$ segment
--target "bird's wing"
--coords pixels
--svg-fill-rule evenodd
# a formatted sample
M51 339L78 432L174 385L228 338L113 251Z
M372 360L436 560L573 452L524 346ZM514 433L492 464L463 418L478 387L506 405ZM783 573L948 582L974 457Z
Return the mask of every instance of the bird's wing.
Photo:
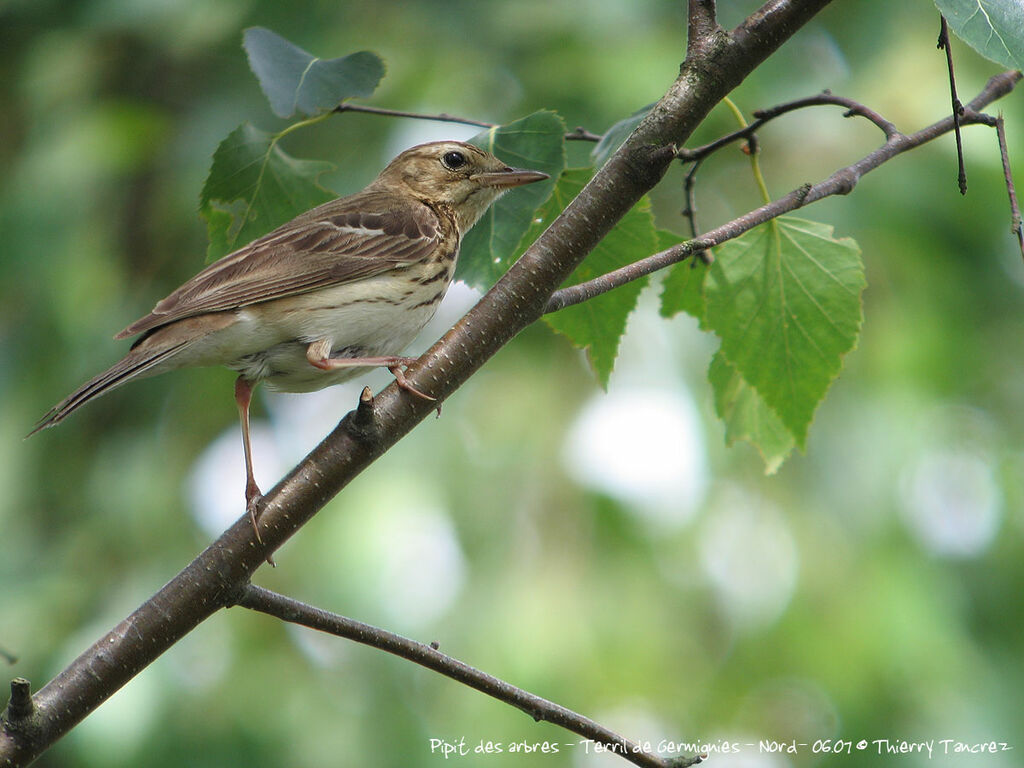
M377 275L388 270L425 259L444 238L441 221L432 209L415 201L402 201L390 196L366 190L359 194L327 203L300 216L207 267L157 304L152 312L121 331L115 338L132 336L190 316L232 309Z

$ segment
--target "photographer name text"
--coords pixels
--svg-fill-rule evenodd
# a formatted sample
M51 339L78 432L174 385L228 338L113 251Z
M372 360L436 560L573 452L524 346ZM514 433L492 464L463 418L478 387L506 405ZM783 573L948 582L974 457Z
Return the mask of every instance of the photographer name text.
M519 741L473 740L462 737L449 739L429 738L429 753L448 759L485 755L512 754L534 755L543 754L557 754L563 751L580 751L586 754L609 753L613 754L646 753L660 756L730 754L752 751L764 754L794 754L872 755L881 756L926 755L929 759L950 756L996 754L1013 750L1011 743L1000 741L974 741L949 738L914 741L902 739L820 739L808 742L764 739L757 742L718 740L711 742L690 742L669 740L606 744L587 739L569 742L557 741Z

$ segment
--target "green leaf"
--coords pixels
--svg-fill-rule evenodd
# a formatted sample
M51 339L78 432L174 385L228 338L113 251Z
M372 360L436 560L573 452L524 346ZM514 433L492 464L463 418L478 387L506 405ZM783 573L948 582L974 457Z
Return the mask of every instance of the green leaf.
M591 161L596 168L602 166L628 137L655 104L651 103L643 107L628 117L612 125L595 146L591 154Z
M705 287L707 325L722 338L722 351L735 368L777 414L802 450L816 407L841 368L841 357L855 346L862 320L860 293L866 285L858 246L850 239L834 240L831 226L793 218L779 218L717 248Z
M708 377L713 390L716 412L726 426L726 443L731 445L740 440L748 441L757 449L765 462L765 474L774 474L794 448L794 438L776 414L719 351L713 358L709 370Z
M548 111L539 111L519 120L478 134L469 142L492 153L511 166L542 171L550 175L551 179L511 190L499 199L463 239L455 277L483 290L488 289L510 266L525 232L529 229L535 211L550 195L557 179L565 167L564 122L556 113Z
M318 59L270 30L260 27L246 29L243 43L250 65L274 111L279 117L288 118L298 111L308 116L331 110L346 98L367 97L373 93L385 73L385 66L380 57L370 51L361 51L344 57L327 60Z
M700 320L703 326L705 307L703 287L708 268L704 262L691 256L669 268L662 285L660 314L666 318L670 318L682 311ZM658 230L658 252L663 251L684 241L684 238L665 230Z
M1011 69L1024 69L1024 5L1018 0L936 0L935 4L946 19L950 28L963 40L985 57Z
M281 150L277 143L281 135L264 132L245 122L221 142L214 154L211 169L200 196L200 214L206 219L210 243L207 256L212 260L232 251L306 211L337 196L316 183L320 174L333 169L331 163L295 159Z
M571 340L575 346L586 349L593 370L602 386L606 387L629 315L635 308L639 294L647 282L646 276L581 303L544 316L548 325ZM649 203L645 198L634 207L598 245L566 281L567 286L587 281L650 255L657 249L657 239ZM530 242L545 229L580 192L592 175L592 169L567 169L560 178L550 198L538 213L533 226L523 242Z

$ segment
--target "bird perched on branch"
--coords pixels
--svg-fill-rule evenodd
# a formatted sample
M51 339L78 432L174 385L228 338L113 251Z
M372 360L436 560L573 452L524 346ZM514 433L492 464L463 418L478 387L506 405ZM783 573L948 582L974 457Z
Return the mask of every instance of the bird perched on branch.
M58 423L87 402L131 380L186 367L224 365L239 373L234 390L241 421L246 470L245 502L255 530L260 492L253 475L249 428L249 406L253 389L260 381L284 392L310 392L356 376L360 367L387 366L400 387L415 395L431 399L408 383L402 371L413 360L399 355L433 315L452 280L461 239L505 190L549 178L542 172L511 168L491 154L467 143L448 141L419 145L400 154L363 191L318 206L205 268L154 307L153 311L114 336L119 339L142 334L123 359L79 388L44 415L30 435Z

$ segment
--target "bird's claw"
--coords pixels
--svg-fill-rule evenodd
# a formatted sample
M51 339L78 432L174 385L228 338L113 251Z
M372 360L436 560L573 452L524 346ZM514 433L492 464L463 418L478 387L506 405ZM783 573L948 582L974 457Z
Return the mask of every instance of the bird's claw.
M258 520L260 511L259 507L263 497L257 486L254 483L246 487L246 510L249 516L257 542L261 547L265 546L260 533L258 525ZM266 561L272 568L277 566L270 554L266 554Z
M397 365L388 368L394 376L399 387L405 391L428 401L436 401L436 398L426 394L415 388L408 380L405 376L403 368Z

